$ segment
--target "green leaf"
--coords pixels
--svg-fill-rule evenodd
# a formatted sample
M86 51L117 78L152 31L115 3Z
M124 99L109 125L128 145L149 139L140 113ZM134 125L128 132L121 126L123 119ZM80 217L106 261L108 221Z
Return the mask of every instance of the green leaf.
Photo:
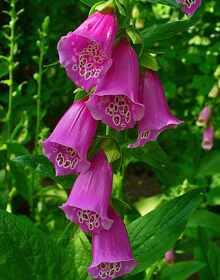
M198 228L198 243L195 249L194 250L194 257L196 261L200 261L201 262L206 263L206 267L199 271L199 275L201 280L220 280L220 251L217 245L208 238L205 232L202 228Z
M181 5L175 0L146 0L149 2L155 4L159 4L166 5L177 8L181 7Z
M126 31L131 40L133 44L142 44L142 39L139 33L133 26L130 26L126 28Z
M212 212L205 210L197 210L191 217L188 222L186 227L185 232L186 234L193 237L197 237L198 227L202 227L207 229L209 232L211 236L213 236L220 237L220 216Z
M216 174L220 172L220 152L218 149L217 151L213 151L211 152L206 156L202 159L200 165L198 169L198 174L210 176Z
M65 280L70 279L78 279L76 270L73 263L71 266L65 253L65 249L57 244L44 233L37 228L26 218L7 213L6 211L0 210L0 262L1 280L9 280L20 279L24 280L45 279L61 279Z
M28 127L29 119L28 115L26 111L23 111L22 117L21 118L19 122L14 129L11 135L10 140L15 140L20 143L24 143L28 136Z
M142 31L141 32L143 43L144 43L144 47L147 47L153 44L154 42L164 40L174 36L189 29L189 27L193 26L199 23L199 19L193 19L195 20L176 21L163 24L154 25L149 27Z
M130 239L132 249L135 259L140 263L130 275L133 275L145 270L157 261L164 256L164 255L174 244L178 239L182 232L189 218L200 204L206 188L198 188L189 192L170 201L160 208L155 210L131 223L127 228Z
M155 71L157 71L159 68L156 58L155 58L148 53L147 52L143 52L140 58L140 65L146 68L151 69Z
M78 100L83 98L87 96L89 94L87 92L83 90L78 88L78 90L77 88L74 92L75 95L74 102L78 101Z
M111 203L114 208L119 214L122 218L123 220L124 218L124 217L126 210L127 209L131 210L131 207L125 202L116 198L112 197L111 199Z
M101 1L99 0L80 0L80 1L90 7L91 7L95 4Z
M24 170L22 166L21 166L15 162L11 161L10 166L11 171L12 175L12 181L13 185L16 189L20 195L30 202L29 198L29 189L26 175Z
M106 156L107 156L109 163L111 163L117 160L121 157L121 154L120 149L117 142L113 137L109 137L109 138L103 140L103 144L102 144L104 148Z
M174 266L169 266L167 265L162 269L161 274L159 279L162 280L174 280L179 279L177 280L182 280L189 279L187 278L196 272L197 272L206 266L205 264L201 262L191 261L185 261L187 262L183 262L175 263Z
M179 176L179 174L178 170L170 160L168 157L157 143L158 142L150 141L143 147L132 148L130 149L126 149L126 152L130 153L133 157L151 166L171 174L175 176Z
M51 179L67 188L72 188L74 182L76 178L76 175L74 174L64 176L60 176L56 177L55 174L55 170L54 166L45 156L37 155L23 155L25 156L20 156L13 159L16 162L30 167L35 169Z
M5 63L1 62L0 65L0 79L9 73L8 67Z
M91 245L88 239L78 226L72 223L69 223L69 224L62 235L58 242L58 244L63 245L66 249L67 258L69 259L69 263L75 264L75 268L76 267L81 280L87 280L91 279L88 275L88 273L85 267L89 267L92 261L91 257L92 255L92 250Z

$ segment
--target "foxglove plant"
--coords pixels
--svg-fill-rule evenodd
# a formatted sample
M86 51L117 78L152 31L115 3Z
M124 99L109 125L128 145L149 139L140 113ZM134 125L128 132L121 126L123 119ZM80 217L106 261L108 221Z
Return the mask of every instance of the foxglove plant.
M113 176L111 164L108 161L103 148L90 160L91 164L90 169L84 174L80 174L76 180L67 202L60 207L65 213L67 218L73 222L78 224L81 228L83 232L87 232L100 233L100 231L104 229L107 230L112 226L112 219L108 215L108 210L112 187L112 180Z
M214 140L214 128L210 123L205 130L203 136L202 147L204 150L208 150L212 149Z
M140 102L144 104L145 108L145 114L143 119L138 122L138 132L139 132L137 141L133 144L131 144L127 147L132 148L140 146L144 146L148 141L155 141L160 133L165 130L175 128L182 122L173 116L169 109L166 98L164 90L161 82L158 77L153 70L144 69L141 75L140 82L139 90L139 94Z
M138 101L138 92L139 72L138 59L136 53L126 38L122 38L115 46L112 55L113 63L106 75L97 86L95 91L91 94L90 98L86 103L86 105L95 119L100 120L105 124L113 128L118 131L133 127L136 121L138 121L142 119L144 115L144 106Z
M96 12L93 14L78 27L74 32L70 32L65 36L61 38L58 44L58 48L60 63L65 67L67 74L76 85L88 92L92 87L96 86L106 73L112 63L111 55L115 38L117 33L117 22L116 17L112 8L108 8L100 12Z
M135 268L137 264L132 253L130 244L127 232L124 224L122 219L116 211L109 205L109 210L108 215L113 221L112 227L108 230L104 230L99 234L92 234L92 249L93 259L92 263L89 268L87 268L89 274L91 278L102 279L108 280L117 277L130 273Z
M205 106L207 107L204 107L200 113L200 114L196 122L197 125L200 126L205 126L208 122L210 118L211 112L211 108L209 106Z
M43 142L41 144L43 148L43 152L46 157L54 164L56 171L56 176L64 175L81 172L84 173L90 168L90 164L87 160L87 154L92 141L95 135L98 123L91 115L84 102L86 100L82 99L75 102L67 111L61 119L50 136Z
M177 0L177 2L183 5L182 10L188 17L190 17L194 14L201 4L202 0Z

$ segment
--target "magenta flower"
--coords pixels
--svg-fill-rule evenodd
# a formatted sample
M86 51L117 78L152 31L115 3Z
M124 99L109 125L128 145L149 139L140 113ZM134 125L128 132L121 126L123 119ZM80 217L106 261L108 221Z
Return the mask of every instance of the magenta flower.
M196 122L197 125L199 126L203 126L207 124L209 120L211 113L211 108L209 106L205 106L207 107L204 107L202 111L201 111L199 116Z
M164 90L162 84L159 79L155 72L151 70L145 69L141 75L141 79L139 89L139 94L140 102L144 104L145 108L145 115L143 119L138 122L138 128L139 134L136 143L128 145L128 148L132 148L140 146L144 146L148 141L155 141L160 133L165 130L175 128L182 122L173 116L169 109L166 98Z
M79 100L70 107L61 119L50 136L45 141L41 143L43 150L44 155L55 165L56 172L56 176L70 174L80 172L84 173L90 168L90 164L87 160L87 154L92 141L95 135L98 123L97 121L93 119L83 100Z
M108 231L104 230L99 234L93 234L92 239L92 246L93 260L91 266L87 269L89 274L91 278L104 279L108 280L117 277L130 273L135 268L137 264L132 253L128 236L125 226L122 219L116 211L110 206L109 209L109 216L113 221L113 225Z
M165 254L165 260L167 264L172 265L174 264L175 256L173 248L172 248L166 253Z
M109 163L105 154L104 150L101 149L91 160L91 166L89 170L84 174L79 174L75 182L67 202L62 205L61 208L65 213L67 218L73 222L78 224L81 228L83 232L89 232L100 233L101 230L104 229L108 230L112 225L112 220L108 216L108 210L112 187L112 180L113 176L111 164Z
M210 124L205 130L203 136L202 148L205 150L209 150L213 147L214 135L214 127Z
M97 86L95 92L90 97L86 104L92 115L97 120L102 120L103 123L119 131L122 130L133 127L136 121L140 120L144 114L144 106L138 102L138 92L139 72L138 59L136 53L126 39L122 38L116 45L112 55L113 63L106 75Z
M58 48L60 63L65 67L67 74L76 85L88 92L93 87L97 85L101 78L103 78L112 63L111 56L114 42L117 32L117 21L113 9L109 8L101 12L97 12L93 14L87 19L73 32L69 32L66 36L62 37L58 43Z
M184 5L182 9L183 12L189 17L190 17L194 14L201 4L202 0L177 0L177 2L183 5Z

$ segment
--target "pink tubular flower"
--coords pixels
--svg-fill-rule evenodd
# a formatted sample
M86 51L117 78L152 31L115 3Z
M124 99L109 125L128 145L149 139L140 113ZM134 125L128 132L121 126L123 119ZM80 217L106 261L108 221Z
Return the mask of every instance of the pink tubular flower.
M106 73L112 63L112 61L110 57L112 52L114 42L117 32L117 21L113 9L109 8L101 12L97 12L93 14L86 20L73 32L69 32L66 36L62 37L58 43L58 51L61 65L65 67L67 74L76 85L88 92L91 88L95 86Z
M50 136L45 141L41 143L43 150L44 155L55 165L56 172L56 176L82 172L82 173L86 172L90 168L90 164L87 160L87 154L92 141L95 135L98 123L97 121L93 119L83 100L79 100L70 107L61 119Z
M91 266L87 269L89 274L91 278L104 279L109 280L113 278L118 277L131 272L135 268L137 264L132 253L129 240L125 226L122 219L116 211L110 206L109 209L109 216L113 221L113 225L108 231L104 230L99 234L93 234L92 238L92 242L93 260Z
M202 148L205 150L209 150L213 147L214 135L214 127L210 124L205 130L203 136Z
M165 260L167 264L172 265L174 264L175 256L173 248L171 248L165 255Z
M92 115L97 120L102 120L102 122L118 131L133 127L136 121L140 120L144 114L144 106L137 101L138 92L139 70L137 55L131 46L125 38L123 38L116 44L112 55L113 63L106 75L97 86L95 92L90 97L86 104Z
M194 14L201 4L202 0L177 0L177 2L183 5L184 5L182 9L183 12L189 17L190 17Z
M207 124L209 120L211 113L211 108L209 106L205 106L207 107L204 107L199 116L196 122L197 125L199 126L203 126Z
M140 102L144 104L145 108L145 115L143 119L138 122L138 128L139 134L136 143L128 145L128 148L132 148L140 146L144 146L148 141L155 141L159 134L166 129L170 129L175 128L182 122L174 117L170 111L167 102L164 90L162 84L157 76L154 71L145 69L141 75L141 79L139 89L139 94Z
M84 174L79 174L75 182L72 190L67 202L62 205L61 208L65 213L67 218L73 222L78 224L81 228L83 232L89 232L100 233L101 230L104 229L108 230L112 225L112 220L108 216L108 210L112 187L112 180L113 176L111 164L109 163L105 154L104 150L101 149L91 160L91 166L89 170Z

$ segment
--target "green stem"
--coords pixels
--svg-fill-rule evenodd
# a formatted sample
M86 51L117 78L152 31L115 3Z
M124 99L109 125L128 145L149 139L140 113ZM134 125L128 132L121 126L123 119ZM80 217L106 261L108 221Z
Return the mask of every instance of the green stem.
M43 53L42 46L40 52L39 66L38 83L37 100L37 122L36 129L35 140L35 144L34 153L37 154L38 154L38 143L40 130L41 124L41 92L42 84L43 66L43 59L44 55ZM41 44L42 45L43 45L42 41Z
M11 17L10 24L11 28L10 41L10 52L8 70L9 68L9 82L10 80L9 89L9 99L8 106L7 119L6 117L7 123L7 140L9 143L11 136L11 130L12 102L13 98L14 82L13 72L14 70L14 62L15 42L15 29L16 17L15 4L15 0L12 0L10 5L11 7ZM10 153L11 152L7 151L7 160L6 175L7 187L10 192L11 187L10 164Z
M37 120L35 137L35 141L34 154L37 155L38 155L39 149L39 136L41 125L41 119L42 121L41 112L41 97L42 81L43 71L43 67L44 49L43 51L44 46L44 42L42 38L40 38L40 49L39 68L38 77L37 84L38 82L37 99ZM31 186L29 192L29 197L31 209L31 214L32 220L34 223L35 217L35 207L34 194L36 177L35 176L35 172L33 171L32 175L32 179Z
M8 105L7 130L7 139L9 142L11 135L11 122L12 108L13 90L14 86L13 75L14 57L15 39L15 26L16 18L15 5L15 1L13 0L11 2L11 19L10 23L11 27L10 44L10 48L9 67L9 78L10 82L9 89L9 101Z

